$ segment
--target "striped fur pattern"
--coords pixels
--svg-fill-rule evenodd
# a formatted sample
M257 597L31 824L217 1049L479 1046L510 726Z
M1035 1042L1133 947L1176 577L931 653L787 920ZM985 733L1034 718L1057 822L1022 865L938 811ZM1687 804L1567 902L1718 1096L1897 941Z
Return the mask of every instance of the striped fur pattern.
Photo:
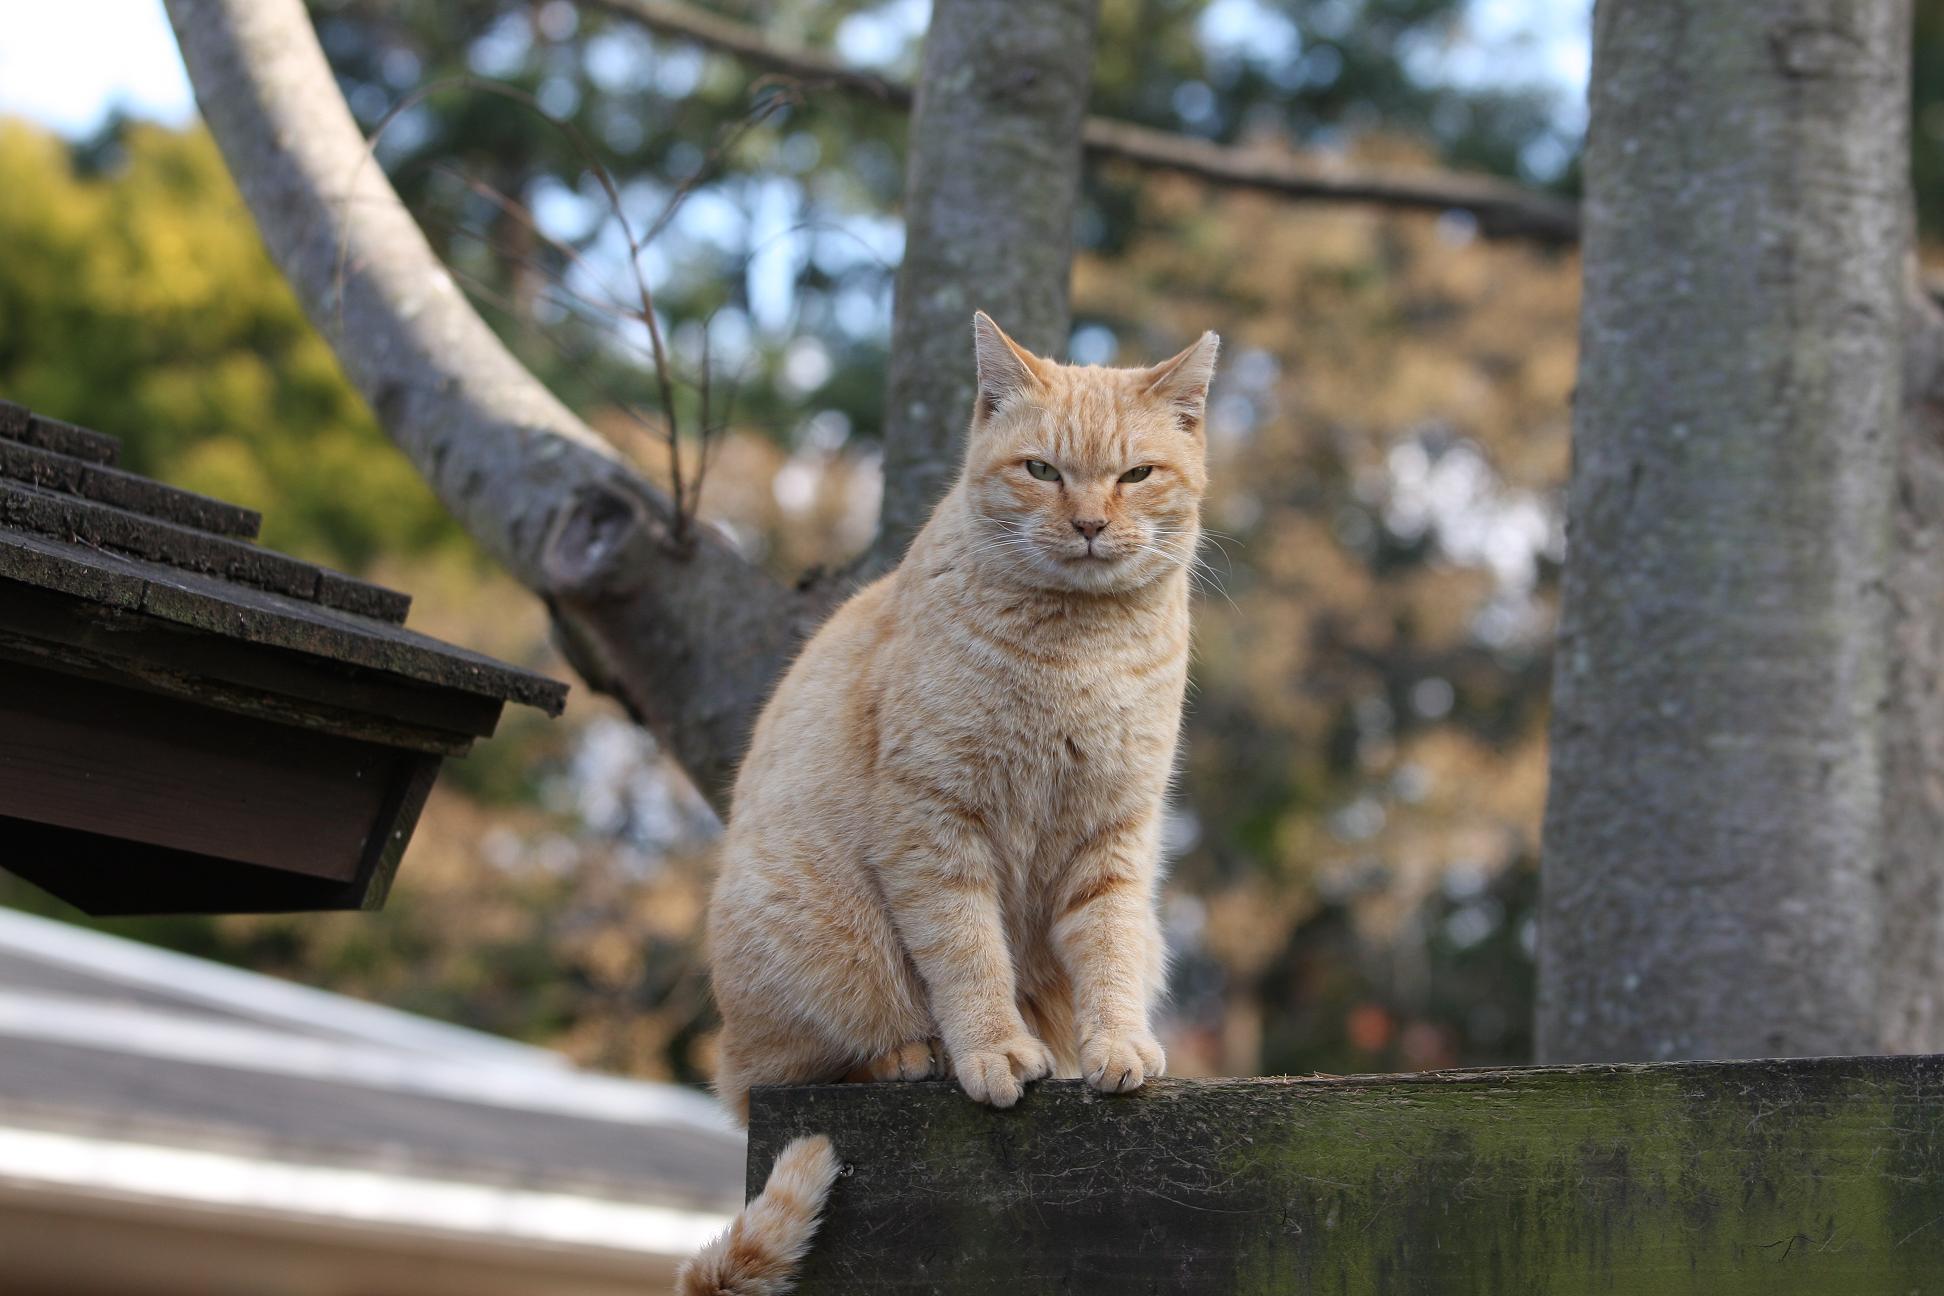
M763 1191L741 1212L729 1229L683 1266L675 1283L679 1296L781 1296L792 1289L795 1272L816 1232L823 1205L841 1167L827 1137L813 1136L793 1140L779 1155Z
M895 572L857 593L810 641L763 712L740 774L709 918L712 976L723 1019L717 1085L724 1102L744 1119L750 1086L839 1080L953 1078L973 1100L1007 1108L1027 1083L1055 1072L1080 1075L1101 1091L1133 1090L1165 1066L1149 1017L1163 984L1163 942L1156 913L1161 815L1176 748L1189 656L1189 582L1206 479L1202 417L1218 344L1211 333L1171 360L1147 370L1065 366L1028 354L981 314L974 320L979 393L961 474Z

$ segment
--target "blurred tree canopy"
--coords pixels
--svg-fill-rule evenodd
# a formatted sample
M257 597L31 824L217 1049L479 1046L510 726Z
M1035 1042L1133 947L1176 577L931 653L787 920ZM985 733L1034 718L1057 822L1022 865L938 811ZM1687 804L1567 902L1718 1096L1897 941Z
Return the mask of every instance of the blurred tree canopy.
M902 243L894 214L902 191L902 114L836 91L754 76L731 59L657 37L592 5L505 0L456 6L428 1L311 0L321 39L349 103L369 131L384 127L378 154L445 259L525 362L579 408L655 405L635 326L617 326L615 312L637 306L612 205L588 169L591 150L611 172L635 234L668 222L640 260L689 382L698 382L706 328L718 384L735 389L737 423L792 435L846 433L876 433L893 274ZM1276 138L1299 147L1346 147L1375 130L1420 140L1445 161L1570 182L1571 137L1557 128L1548 95L1535 87L1464 89L1440 82L1434 67L1461 34L1464 0L1106 0L1102 11L1094 94L1096 110L1215 139ZM720 6L781 43L826 48L897 79L913 75L927 7L916 1L747 0ZM1141 226L1144 183L1136 175L1093 176L1079 234L1083 248L1111 253ZM468 78L515 88L529 103L481 91ZM635 354L616 353L617 333Z
M1918 0L1914 7L1913 53L1914 57L1912 94L1914 119L1911 135L1913 187L1916 195L1920 232L1933 238L1944 225L1944 3L1939 0Z
M1530 928L1578 289L1573 256L1478 240L1464 220L1303 207L1113 166L1090 169L1075 282L1074 358L1128 364L1167 354L1211 326L1227 343L1209 420L1216 472L1180 809L1169 832L1176 884L1166 913L1178 959L1172 1053L1187 1073L1375 1069L1524 1060L1529 1050ZM667 218L639 262L690 384L708 367L724 423L702 511L783 572L842 561L867 537L902 176L900 114L834 91L786 84L566 0L312 0L321 38L355 113L381 135L377 154L454 273L525 362L651 470L654 387L631 324L628 249L576 137L608 168L637 237ZM545 627L530 599L483 569L349 391L279 281L205 136L125 124L75 148L19 124L0 124L0 395L126 436L135 468L266 510L265 541L359 569L379 562L420 598L414 624L504 655L540 660ZM231 920L147 929L171 943L572 1049L581 1059L645 1074L705 1073L708 1019L693 937L706 877L706 827L640 736L579 691L565 726L517 726L453 767L384 914ZM1400 165L1465 165L1572 190L1573 119L1542 90L1444 75L1466 32L1463 0L1103 0L1095 110L1216 140L1268 140ZM910 75L925 18L923 3L722 0L722 11L892 75ZM1944 95L1944 32L1924 4L1918 83ZM1919 108L1919 181L1944 162ZM522 104L460 78L515 86L574 135Z

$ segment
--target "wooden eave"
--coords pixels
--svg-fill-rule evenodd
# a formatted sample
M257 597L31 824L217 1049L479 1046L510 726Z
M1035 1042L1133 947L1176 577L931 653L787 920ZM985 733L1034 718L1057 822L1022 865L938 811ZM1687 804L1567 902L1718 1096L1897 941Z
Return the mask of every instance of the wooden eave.
M443 756L463 755L475 738L490 736L507 701L559 714L566 685L405 629L408 596L254 545L261 519L255 512L118 470L116 440L0 401L0 864L95 912L213 911L350 907L380 903Z

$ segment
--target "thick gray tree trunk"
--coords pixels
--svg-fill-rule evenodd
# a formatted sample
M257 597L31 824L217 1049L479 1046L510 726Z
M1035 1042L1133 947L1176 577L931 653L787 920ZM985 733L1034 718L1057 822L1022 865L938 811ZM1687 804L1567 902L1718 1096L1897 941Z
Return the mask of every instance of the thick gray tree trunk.
M1885 1052L1944 1052L1944 316L1913 275L1907 290L1904 436L1901 440L1895 559L1892 574L1892 676L1886 730L1885 920L1877 1017L1878 1045Z
M1551 792L1545 827L1538 1036L1542 1061L1814 1055L1939 1046L1935 1010L1911 999L1936 993L1936 840L1896 805L1914 775L1917 747L1939 741L1896 728L1897 641L1935 638L1924 610L1894 618L1890 590L1911 572L1896 556L1905 359L1910 6L1901 0L1705 4L1689 0L1602 0L1596 10L1584 221L1585 293L1564 607L1556 670ZM1907 481L1940 498L1936 465L1920 456L1902 464ZM1903 543L1929 532L1907 513Z
M905 206L905 252L898 276L885 419L885 492L879 535L866 562L866 572L894 565L952 477L972 407L974 376L968 361L973 310L983 309L1025 346L1043 355L1063 353L1069 321L1069 288L1074 222L1080 187L1081 132L1089 90L1096 0L935 0L910 129Z

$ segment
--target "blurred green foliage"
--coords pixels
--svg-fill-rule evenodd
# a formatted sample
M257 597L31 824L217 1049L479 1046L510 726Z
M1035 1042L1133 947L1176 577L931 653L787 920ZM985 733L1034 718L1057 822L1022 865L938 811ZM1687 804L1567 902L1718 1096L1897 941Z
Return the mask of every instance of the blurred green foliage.
M457 531L400 455L392 452L270 263L211 141L200 131L180 133L140 124L117 124L101 139L77 149L20 122L0 121L0 363L0 395L51 414L123 436L129 468L265 511L265 543L358 569L380 554L408 555L459 542Z
M1914 120L1910 138L1913 182L1921 231L1934 238L1944 227L1944 0L1916 0L1915 13L1913 85Z

